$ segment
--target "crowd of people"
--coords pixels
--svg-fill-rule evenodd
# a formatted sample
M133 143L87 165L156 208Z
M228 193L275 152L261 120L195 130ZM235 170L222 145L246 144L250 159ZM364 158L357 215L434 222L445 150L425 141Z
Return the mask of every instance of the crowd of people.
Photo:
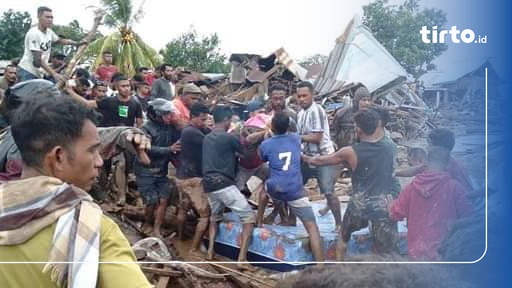
M454 134L445 128L430 131L428 152L421 148L409 149L410 169L396 169L396 147L385 127L389 117L386 110L373 105L370 92L363 86L356 90L352 106L339 111L342 116L330 126L327 113L314 99L314 86L308 82L298 82L295 98L301 109L297 112L287 106L288 89L278 84L268 88L268 103L256 99L247 104L248 119L241 120L228 105L217 104L209 107L204 103L203 91L193 83L178 82L175 66L163 63L152 75L147 67L140 67L132 78L117 72L112 52L102 51L103 62L93 73L77 68L70 78L60 73L65 65L63 54L51 54L52 44L75 45L81 42L59 38L51 29L53 17L51 8L39 7L38 22L26 35L24 54L18 66L8 66L0 83L2 91L1 124L5 130L0 151L1 176L0 239L0 260L5 261L88 261L88 264L31 264L20 270L3 266L0 270L0 278L13 279L11 275L28 272L33 276L4 282L19 287L29 287L36 276L38 283L72 283L82 281L103 287L118 287L125 283L130 287L150 287L136 263L128 242L115 223L102 214L97 202L105 201L107 196L100 191L89 197L88 190L104 190L111 174L117 204L121 206L126 202L129 174L133 173L145 209L144 234L163 237L161 228L173 186L177 186L181 200L177 219L183 222L187 208L195 210L198 220L190 252L200 254L201 238L208 231L209 243L206 259L214 260L214 240L226 206L238 215L242 224L238 268L242 270L253 269L247 262L247 254L254 226L269 224L295 225L297 216L309 235L311 250L316 261L324 262L324 252L315 214L303 187L309 179L315 178L327 204L322 213L330 211L335 223L334 229L340 236L336 251L337 260L345 260L345 249L352 232L368 226L373 240L373 252L380 254L398 254L397 220L408 218L408 257L413 260L442 260L437 248L456 220L471 215L474 210L467 196L475 192L465 170L450 154L455 142ZM347 211L342 215L339 200L333 189L341 166L351 170L352 186ZM401 189L396 177L415 176L411 183ZM257 212L249 203L248 197L252 193L259 195ZM168 179L169 164L176 169L176 182ZM342 130L341 138L332 142L331 129ZM249 190L247 182L255 176L261 181ZM264 217L269 199L273 202L274 210ZM66 84L61 92L49 81Z

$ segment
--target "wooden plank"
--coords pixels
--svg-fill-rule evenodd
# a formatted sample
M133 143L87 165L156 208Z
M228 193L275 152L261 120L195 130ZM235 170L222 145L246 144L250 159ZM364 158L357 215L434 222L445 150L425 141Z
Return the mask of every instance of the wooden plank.
M168 276L160 276L158 282L155 287L156 288L166 288L168 283L170 279Z
M181 277L183 274L183 272L179 271L172 270L166 269L157 268L141 266L141 268L143 272L156 274L161 276L176 277Z

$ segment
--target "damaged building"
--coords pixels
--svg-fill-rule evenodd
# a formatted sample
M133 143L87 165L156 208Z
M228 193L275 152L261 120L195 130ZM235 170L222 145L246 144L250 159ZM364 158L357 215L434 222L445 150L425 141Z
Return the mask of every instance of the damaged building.
M416 137L426 125L430 109L407 83L407 72L389 52L375 39L370 31L361 22L357 15L349 23L343 34L336 39L336 45L331 52L323 70L314 83L319 99L329 113L334 117L334 113L340 109L347 109L351 102L346 100L353 99L354 91L362 85L366 86L370 92L374 102L389 110L392 118L386 127L392 132L392 137L397 141Z

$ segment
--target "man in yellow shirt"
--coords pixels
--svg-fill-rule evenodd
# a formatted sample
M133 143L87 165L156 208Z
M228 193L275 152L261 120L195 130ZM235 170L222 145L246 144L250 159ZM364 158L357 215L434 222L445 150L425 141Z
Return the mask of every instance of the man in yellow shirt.
M0 185L0 260L8 262L22 262L17 264L0 264L0 283L6 287L152 287L138 266L128 242L116 224L103 214L101 210L87 193L98 174L98 168L104 164L99 153L100 141L96 127L96 115L94 111L68 98L42 97L34 97L19 108L24 113L16 113L12 120L11 131L22 158L23 166L21 179ZM40 263L22 263L31 261Z

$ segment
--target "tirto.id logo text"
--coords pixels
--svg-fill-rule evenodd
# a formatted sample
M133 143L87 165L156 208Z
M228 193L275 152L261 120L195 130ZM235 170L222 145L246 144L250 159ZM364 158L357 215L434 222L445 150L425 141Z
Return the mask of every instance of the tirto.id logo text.
M451 37L447 37L454 43L458 44L462 42L467 44L472 43L480 43L484 44L487 43L487 36L485 35L476 37L474 31L470 29L458 30L456 26L452 26L450 30L443 30L437 31L438 27L433 25L432 29L428 29L427 26L422 26L422 29L419 31L422 37L422 41L427 44L432 43L445 43L445 38L449 33Z

